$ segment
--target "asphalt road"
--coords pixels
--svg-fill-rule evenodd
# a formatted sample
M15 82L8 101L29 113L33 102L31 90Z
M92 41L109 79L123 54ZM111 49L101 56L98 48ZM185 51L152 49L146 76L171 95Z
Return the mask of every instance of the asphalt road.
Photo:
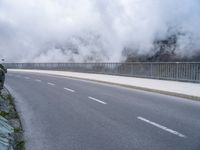
M92 82L61 77L36 74L9 72L6 79L6 85L16 98L16 102L17 108L21 115L27 142L27 150L200 150L200 102L148 92Z

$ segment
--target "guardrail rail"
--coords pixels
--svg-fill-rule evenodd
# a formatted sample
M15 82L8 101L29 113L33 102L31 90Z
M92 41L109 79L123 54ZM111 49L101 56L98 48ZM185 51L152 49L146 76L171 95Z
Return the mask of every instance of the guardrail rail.
M180 81L195 82L200 83L200 62L162 62L164 63L158 62L136 62L132 63L5 63L4 65L9 69L31 69L48 70L69 71L77 72L92 73L108 74L113 75L130 76L134 77L158 79L171 80Z

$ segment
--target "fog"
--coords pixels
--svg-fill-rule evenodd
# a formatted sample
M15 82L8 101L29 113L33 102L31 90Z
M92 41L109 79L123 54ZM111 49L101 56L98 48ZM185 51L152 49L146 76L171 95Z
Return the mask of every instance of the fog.
M155 40L162 40L169 36L177 33L181 33L178 37L177 46L175 52L179 55L191 56L200 50L200 0L110 0L0 0L0 58L4 58L8 62L118 62L126 59L122 54L124 48L129 48L134 52L141 54L153 53L153 44Z

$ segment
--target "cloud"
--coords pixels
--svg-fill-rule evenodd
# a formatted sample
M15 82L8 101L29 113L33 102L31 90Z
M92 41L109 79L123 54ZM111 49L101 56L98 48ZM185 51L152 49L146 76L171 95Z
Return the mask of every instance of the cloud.
M171 34L178 32L184 33L178 39L177 53L184 55L191 54L200 50L200 30L199 26L200 22L200 0L114 0L116 1L108 0L48 0L0 0L0 57L4 57L7 61L12 62L61 62L109 61L119 61L123 60L122 53L123 49L128 47L139 53L150 53L154 40L164 39Z

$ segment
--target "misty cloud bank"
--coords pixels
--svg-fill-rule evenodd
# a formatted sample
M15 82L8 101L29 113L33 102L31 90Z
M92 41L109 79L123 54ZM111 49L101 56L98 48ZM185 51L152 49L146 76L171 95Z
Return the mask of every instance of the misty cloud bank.
M175 34L177 35L177 44L175 52L179 55L186 56L191 56L200 51L200 0L0 0L0 57L5 59L9 62L78 62L113 61L121 61L125 59L122 54L125 49L138 54L148 54L155 53L154 44L156 40L163 40Z

